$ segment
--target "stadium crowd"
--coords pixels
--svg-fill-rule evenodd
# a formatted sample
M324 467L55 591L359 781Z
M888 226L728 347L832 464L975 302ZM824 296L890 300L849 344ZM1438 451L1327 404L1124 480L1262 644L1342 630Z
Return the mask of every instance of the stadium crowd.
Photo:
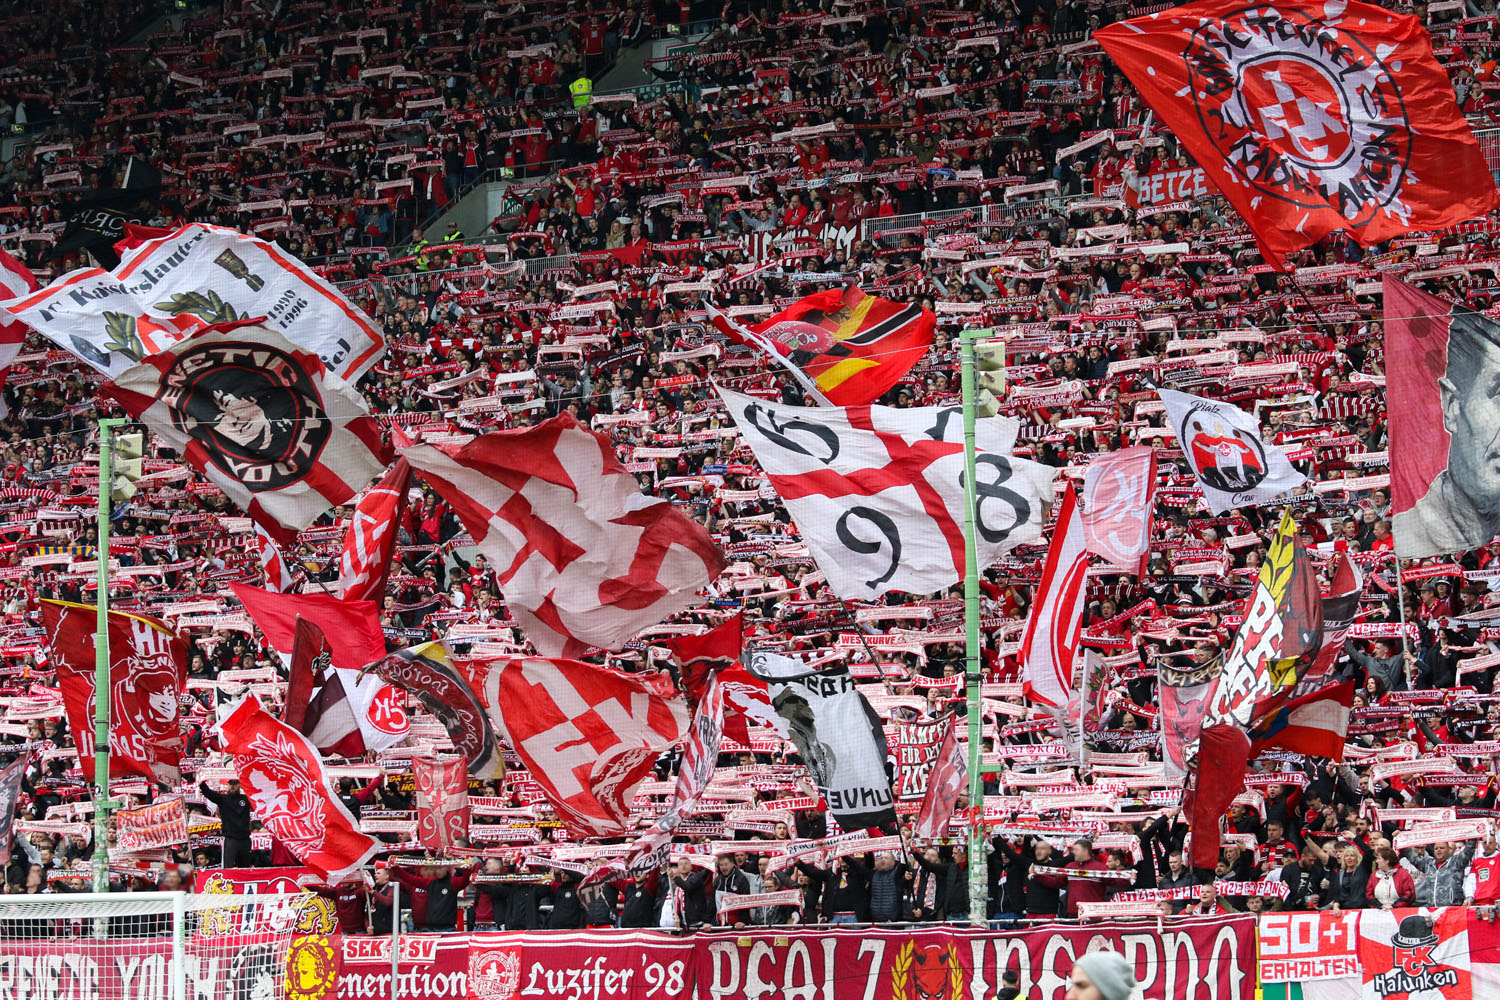
M607 433L640 483L708 524L733 564L685 624L716 624L743 607L751 645L870 658L841 634L894 635L832 597L749 451L735 446L712 382L798 401L797 385L704 322L705 301L747 321L844 282L935 311L935 346L884 402L901 408L958 402L956 331L985 325L1008 340L1002 412L1023 421L1018 451L1080 480L1089 455L1153 441L1162 460L1148 575L1091 574L1084 642L1108 654L1108 699L1085 723L1096 752L1160 760L1157 671L1212 662L1230 641L1280 516L1280 505L1210 514L1154 401L1157 383L1250 406L1311 482L1293 498L1299 530L1327 580L1345 557L1361 570L1359 607L1333 670L1357 683L1342 763L1271 750L1254 760L1258 778L1232 807L1221 860L1211 872L1186 864L1178 785L1117 787L1106 769L1056 767L1110 801L1083 818L991 773L984 809L960 810L951 838L924 844L903 821L900 851L795 861L786 848L834 833L789 744L759 739L719 760L743 771L744 796L701 814L683 845L737 841L710 869L685 856L648 877L581 885L587 865L558 856L560 826L514 762L504 780L471 787L476 804L469 856L426 860L404 833L412 783L398 751L371 755L378 777L340 780L349 812L385 820L390 851L369 882L328 889L348 933L389 930L393 879L417 928L487 927L677 926L967 919L970 864L987 866L991 917L1076 917L1079 904L1160 888L1164 914L1494 903L1500 896L1500 848L1492 835L1394 850L1404 808L1447 810L1449 819L1496 818L1495 581L1500 544L1399 567L1392 551L1379 276L1384 272L1483 310L1498 288L1495 219L1364 250L1337 235L1300 254L1290 275L1263 264L1248 231L1150 116L1087 32L1147 9L1122 2L912 4L787 2L663 5L229 2L146 38L130 36L159 12L148 2L73 3L7 19L30 50L0 73L1 113L31 136L0 173L0 240L46 280L83 263L75 253L51 258L71 195L115 185L130 156L162 173L154 224L207 221L268 238L315 267L383 325L391 349L359 387L380 422L412 431L507 429L567 411ZM93 851L84 784L40 637L38 599L92 600L95 416L109 412L86 365L36 336L9 372L1 432L1 755L31 760L3 888L10 893L81 891ZM228 581L263 581L247 523L216 488L163 459L111 528L120 567L161 566L114 582L114 606L148 612L205 601L234 618ZM253 623L179 625L191 643L182 790L194 813L192 842L156 862L121 860L114 873L125 889L191 887L195 870L296 864L264 831L235 784L191 780L215 755L215 695L242 687L225 672L283 670ZM509 620L502 595L446 503L419 483L381 616L392 649ZM1034 596L1045 545L1020 546L984 579L985 753L1024 769L1057 728L1019 696L1016 640ZM875 643L882 666L862 673L894 724L964 708L958 592L889 598L928 609L914 649ZM1493 0L1431 24L1461 106L1479 130L1491 117L1496 23ZM624 94L573 88L630 50L699 24L710 31L651 62L658 83ZM489 231L426 241L418 227L479 183L502 178L509 186ZM290 555L310 592L337 579L344 507L304 534ZM1382 776L1380 764L1439 746L1457 762L1456 777ZM802 904L718 913L715 894L801 889ZM603 659L630 671L670 670L647 640ZM984 859L967 857L962 829L981 814L991 828ZM120 790L141 803L162 793L139 780ZM64 552L76 565L25 561Z

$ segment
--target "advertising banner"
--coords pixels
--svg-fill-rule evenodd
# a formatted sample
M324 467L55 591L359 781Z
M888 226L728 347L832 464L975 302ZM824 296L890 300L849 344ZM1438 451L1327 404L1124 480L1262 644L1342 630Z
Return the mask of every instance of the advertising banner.
M312 868L294 867L199 869L194 874L194 891L198 893L294 893L302 891L303 885L323 885L323 880Z

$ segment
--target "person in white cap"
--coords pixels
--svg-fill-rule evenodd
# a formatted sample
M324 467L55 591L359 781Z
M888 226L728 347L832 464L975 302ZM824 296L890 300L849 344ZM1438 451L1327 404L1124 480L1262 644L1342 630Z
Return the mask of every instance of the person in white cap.
M1073 965L1065 1000L1128 1000L1137 989L1133 968L1121 955L1112 951L1097 951L1085 955Z

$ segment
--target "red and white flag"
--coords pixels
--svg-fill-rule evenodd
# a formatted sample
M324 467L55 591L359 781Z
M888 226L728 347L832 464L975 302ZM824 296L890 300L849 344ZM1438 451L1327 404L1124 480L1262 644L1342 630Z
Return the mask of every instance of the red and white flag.
M110 777L140 775L173 787L180 781L179 755L182 739L179 724L179 702L185 681L187 659L186 644L158 620L142 615L113 611L109 612L110 690ZM95 645L96 609L92 606L43 599L41 606L42 619L84 779L94 782L95 750Z
M253 525L258 558L266 578L266 589L274 593L282 594L291 593L299 580L281 551L278 543L265 530L259 523Z
M1085 472L1083 521L1088 551L1101 557L1106 565L1125 573L1144 575L1148 555L1152 505L1156 483L1156 450L1148 446L1136 446L1113 452L1102 452L1093 456Z
M1255 709L1259 720L1250 732L1252 756L1273 747L1342 762L1345 748L1355 684L1352 680L1335 684L1313 685L1313 690L1303 693L1301 687L1262 700Z
M639 677L576 661L527 657L497 662L485 680L485 699L508 740L570 833L576 836L624 836L631 830L630 810L637 787L651 772L659 755L687 735L688 721L685 707L664 676Z
M437 760L415 756L412 761L418 829L418 841L429 850L440 852L451 850L468 839L470 815L467 762L462 756Z
M871 600L893 590L926 595L962 581L966 554L963 532L964 464L962 419L952 408L930 407L906 409L880 406L792 407L720 389L729 412L799 528L831 591L845 600ZM1051 504L1054 469L1010 455L1020 424L1010 417L980 420L976 431L977 541L980 568L989 567L1015 546L1040 540L1046 508Z
M302 863L318 872L328 885L335 885L370 859L383 845L359 830L353 817L331 791L319 752L305 737L268 714L252 694L238 704L219 725L221 746L232 755L235 771L254 812L274 838L286 846Z
M916 836L933 839L947 835L950 821L968 784L968 768L963 749L958 743L956 733L957 715L951 716L934 765L928 777L927 789L914 826Z
M387 576L395 554L400 522L405 510L412 469L405 458L400 459L360 501L353 514L346 532L340 562L339 593L345 600L379 600L383 598Z
M1154 112L1252 228L1265 260L1286 270L1286 255L1317 242L1330 232L1343 229L1364 247L1416 230L1436 230L1480 216L1500 205L1495 183L1470 128L1458 108L1449 75L1434 56L1428 31L1415 16L1356 1L1288 0L1252 5L1229 0L1203 0L1102 28L1093 34Z
M358 391L325 368L316 355L298 348L268 326L250 323L209 326L128 368L101 389L152 430L158 442L176 451L283 544L332 506L346 502L386 467L387 448Z
M38 286L33 273L4 250L0 248L0 300L12 299L36 290ZM8 368L20 352L30 328L24 321L16 320L9 322L0 322L0 387L3 387ZM4 416L5 405L0 399L0 416Z
M1069 483L1064 490L1061 510L1054 529L1043 572L1023 635L1019 657L1022 665L1023 689L1027 697L1050 706L1061 707L1067 704L1072 687L1073 670L1086 594L1086 575L1089 554L1073 488Z
M128 225L120 262L114 269L84 268L69 272L44 288L0 304L0 312L22 321L107 376L118 377L132 364L168 349L197 330L258 317L275 326L296 348L319 356L328 370L353 385L386 351L381 327L312 269L274 243L218 226L191 222L173 230Z
M493 565L508 607L538 651L550 656L582 656L591 647L617 649L638 632L696 603L698 593L724 569L724 559L704 528L663 499L643 495L635 478L619 464L608 439L564 414L533 427L489 433L462 444L417 443L400 451L446 501Z
M665 810L638 839L632 850L629 867L638 871L654 869L666 861L675 830L705 791L713 775L721 745L726 732L726 707L725 690L715 675L709 674L688 733L672 795Z
M658 644L669 648L678 658L682 690L691 705L700 706L711 681L716 680L724 701L724 736L745 746L749 745L748 723L752 721L786 735L784 720L775 712L766 682L750 673L741 662L743 626L742 614L737 613L721 625L701 635L682 635L657 640Z

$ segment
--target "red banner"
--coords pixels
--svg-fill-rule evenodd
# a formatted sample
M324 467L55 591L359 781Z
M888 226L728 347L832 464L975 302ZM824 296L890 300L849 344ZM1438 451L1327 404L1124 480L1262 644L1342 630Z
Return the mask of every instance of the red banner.
M298 866L282 867L210 869L197 869L194 874L194 892L254 894L292 893L301 892L304 885L324 885L323 879L310 868Z
M104 942L88 939L86 918L78 936L48 940L5 940L0 947L0 989L6 996L31 1000L67 1000L71 998L108 996L114 1000L161 1000L175 995L171 972L173 944L169 936L137 940L112 938ZM294 996L293 989L286 989L287 963L300 948L295 943L289 947L282 932L250 933L234 932L209 936L189 935L186 940L187 996L200 1000L237 1000L264 995ZM302 1000L332 1000L339 995L336 978L304 983L300 974L295 995ZM319 936L298 941L327 940Z
M702 945L699 937L680 937L652 931L615 931L558 934L484 933L471 935L468 1000L510 1000L525 997L584 997L595 1000L663 1000L690 995Z
M342 944L339 1000L391 1000L398 995L403 1000L445 1000L449 998L464 998L467 994L467 974L470 952L470 934L446 935L400 935L399 942L397 991L392 990L390 939L386 937L372 938L344 937Z
M1064 1000L1068 975L1076 958L1101 946L1116 949L1134 964L1147 1000L1248 1000L1255 990L1254 918L1245 916L1230 918L1179 918L1158 931L1155 923L1104 922L1085 926L1052 926L1011 934L943 928L928 930L837 929L816 931L781 927L678 937L652 931L579 932L563 934L496 933L471 935L468 1000L525 1000L532 997L582 997L588 1000L656 1000L693 994L701 1000L794 1000L815 996L823 1000L963 1000L994 995L1004 970L1017 970L1033 1000Z

